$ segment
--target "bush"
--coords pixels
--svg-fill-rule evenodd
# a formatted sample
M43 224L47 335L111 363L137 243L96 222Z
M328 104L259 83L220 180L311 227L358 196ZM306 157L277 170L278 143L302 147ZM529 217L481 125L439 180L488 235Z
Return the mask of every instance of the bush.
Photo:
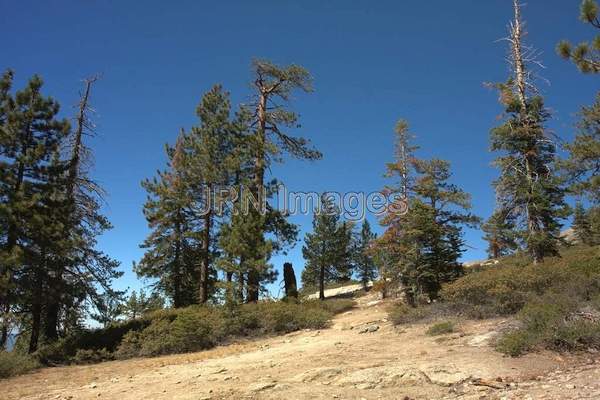
M40 364L32 357L13 351L12 352L0 351L0 378L7 378L12 376L19 375L40 367Z
M455 326L453 322L449 321L447 321L443 322L437 323L428 328L426 332L427 335L432 336L437 336L451 333L455 332Z
M515 357L519 356L529 351L535 347L540 340L537 336L526 330L514 330L516 331L509 332L503 335L496 343L496 350L502 353Z
M441 293L442 299L450 304L458 311L470 317L483 317L512 315L520 311L531 299L549 292L561 293L579 301L588 301L594 296L600 294L600 257L596 248L578 246L564 250L561 258L550 258L540 265L532 265L526 256L520 255L504 258L500 264L470 273L445 286Z
M575 317L583 304L573 297L560 293L551 292L533 299L524 306L516 317L523 323L521 327L505 334L498 340L496 348L499 351L512 356L518 356L537 348L543 348L560 351L567 351L591 348L600 348L600 322L584 320Z
M76 353L72 360L75 364L91 364L106 361L114 360L114 354L105 349L97 350L93 350L79 349Z
M235 307L216 307L194 306L166 313L159 313L152 316L152 321L143 331L133 330L124 335L117 352L117 358L143 357L197 351L209 348L234 337L268 335L291 332L302 329L321 329L327 326L333 314L351 308L354 304L353 300L312 301L304 303L284 302L260 302L256 304L246 304Z
M399 303L389 307L388 311L388 315L393 324L396 325L411 323L417 322L424 319L429 316L428 310L424 307L412 307L404 303Z
M324 301L314 300L303 303L304 306L320 308L325 310L333 314L338 314L349 310L353 308L356 303L350 299L346 299L334 298L332 299L327 299Z

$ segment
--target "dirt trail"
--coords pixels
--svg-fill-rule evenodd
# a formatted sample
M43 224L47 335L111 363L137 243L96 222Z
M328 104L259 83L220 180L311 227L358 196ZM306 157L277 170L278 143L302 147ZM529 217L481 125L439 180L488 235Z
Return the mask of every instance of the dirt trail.
M460 332L435 338L424 335L428 325L415 325L396 329L386 320L385 305L370 295L358 299L358 307L336 317L331 328L320 331L302 331L278 337L226 346L199 353L147 359L110 362L96 365L44 369L28 375L0 382L0 399L117 399L121 400L164 399L415 399L600 399L600 357L592 354L564 357L549 353L539 353L516 359L504 357L493 350L487 343L503 320L494 320L460 323Z

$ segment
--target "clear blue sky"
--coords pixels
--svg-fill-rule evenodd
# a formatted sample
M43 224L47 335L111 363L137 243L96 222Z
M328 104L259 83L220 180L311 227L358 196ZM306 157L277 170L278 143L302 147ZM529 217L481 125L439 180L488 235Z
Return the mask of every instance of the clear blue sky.
M392 159L392 128L399 117L409 120L422 148L421 155L451 160L455 182L473 195L474 213L488 218L495 202L490 184L497 172L490 166L489 131L502 111L495 93L485 88L482 83L507 79L506 44L496 40L505 36L512 9L510 0L352 1L345 0L167 1L64 1L0 0L1 68L15 69L18 88L35 72L46 80L45 92L61 100L65 116L76 102L80 79L98 71L104 76L95 89L93 103L98 112L98 137L91 142L97 163L93 175L109 191L107 214L115 228L100 239L100 247L121 262L126 275L117 283L120 288L141 286L131 270L131 263L141 257L139 246L148 232L141 210L145 197L140 181L165 165L164 142L173 142L181 126L188 128L197 121L193 112L203 92L220 82L229 90L235 103L246 100L250 92L250 62L253 57L268 58L279 64L298 63L310 70L315 79L315 93L296 97L292 105L301 115L302 128L298 133L310 138L325 155L317 164L293 161L273 167L273 173L293 190L375 191L383 186L384 163ZM577 20L579 0L530 0L524 10L530 34L527 40L541 51L546 68L542 75L552 83L540 87L555 115L550 127L564 139L572 139L574 115L582 104L590 104L600 86L598 77L580 75L572 65L556 57L554 48L559 39L585 40L594 33ZM469 249L464 259L482 258L486 247L478 231L466 232ZM303 266L300 242L288 257L298 270ZM310 228L311 216L294 218L304 232ZM285 258L279 257L272 260L279 269Z

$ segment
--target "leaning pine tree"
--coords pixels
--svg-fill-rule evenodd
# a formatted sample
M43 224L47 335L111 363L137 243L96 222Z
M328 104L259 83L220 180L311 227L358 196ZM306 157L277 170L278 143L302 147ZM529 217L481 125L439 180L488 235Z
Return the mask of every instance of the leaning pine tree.
M501 102L506 106L506 120L502 125L492 130L491 134L492 150L503 153L496 159L495 164L500 170L500 176L494 183L497 195L498 207L514 220L520 235L535 264L539 263L547 256L557 255L561 225L560 220L568 215L569 210L564 201L564 191L561 180L555 172L556 152L555 145L546 131L545 124L549 117L542 98L535 90L528 67L535 61L530 55L532 51L524 46L523 41L524 32L518 0L514 0L515 19L512 24L509 38L512 75L507 83L497 85L501 94Z
M264 250L251 255L252 259L246 260L248 268L247 291L247 302L257 302L262 283L273 279L272 267L268 262L271 252L279 250L287 244L294 242L297 230L287 222L284 215L266 206L266 199L273 191L265 181L265 175L273 160L280 161L284 152L301 159L316 160L321 158L321 153L313 149L305 138L292 136L282 130L298 126L296 113L287 109L285 105L294 91L299 90L306 92L312 91L312 79L307 70L300 66L294 65L280 67L266 60L256 60L253 64L255 76L253 84L256 92L252 106L254 119L252 123L254 129L249 141L254 167L251 191L257 202L259 210L252 206L248 218L256 222L252 229L253 241L252 248ZM274 241L270 241L265 237L269 233L279 237Z

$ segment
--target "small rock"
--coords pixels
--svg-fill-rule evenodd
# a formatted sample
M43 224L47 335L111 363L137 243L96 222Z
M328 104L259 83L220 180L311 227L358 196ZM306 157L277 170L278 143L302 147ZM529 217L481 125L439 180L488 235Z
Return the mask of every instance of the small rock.
M250 386L249 389L252 392L257 392L272 388L276 386L276 382L259 382Z
M93 389L97 387L97 384L94 382L90 384L89 387Z

